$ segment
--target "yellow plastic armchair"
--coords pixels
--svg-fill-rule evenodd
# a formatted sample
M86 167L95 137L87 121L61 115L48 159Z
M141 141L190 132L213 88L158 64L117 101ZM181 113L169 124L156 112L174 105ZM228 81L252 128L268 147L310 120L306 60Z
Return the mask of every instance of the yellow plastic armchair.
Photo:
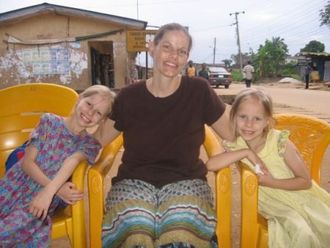
M105 203L104 205L106 195L104 191L104 179L112 167L114 163L116 157L119 151L123 144L123 139L121 134L111 143L104 147L100 157L96 163L89 169L87 175L88 184L89 204L89 221L90 243L90 247L96 248L102 247L102 242L101 238L102 232L102 222L105 210Z
M78 94L70 88L55 84L43 83L27 83L0 90L0 177L4 175L5 171L5 162L9 154L17 147L23 144L28 138L30 133L39 121L41 115L46 112L51 112L63 116L69 115L78 98ZM52 220L52 226L51 237L54 239L65 236L69 237L72 247L81 248L86 247L86 235L84 217L84 202L80 201L74 205L56 213ZM76 169L71 179L78 189L83 191L84 187L84 177L87 167L86 162L82 162Z
M106 147L103 150L99 161L89 169L88 174L89 207L90 231L90 247L97 248L102 247L101 233L103 214L104 216L104 202L105 198L104 185L104 178L111 168L118 152L123 142L122 138L120 135L118 138ZM218 223L216 231L221 247L227 248L231 248L231 173L229 168L225 168L217 173L216 178L216 208ZM218 139L210 128L206 126L205 129L205 136L204 147L208 156L212 156L223 150Z
M325 121L309 116L297 114L279 114L275 116L276 122L276 128L281 130L285 129L291 132L290 138L302 155L310 171L312 179L314 179L318 184L320 181L320 168L322 159L326 150L330 143L330 125ZM268 236L267 221L262 216L258 214L258 181L255 175L247 166L243 165L241 168L241 248L268 247Z
M215 199L217 222L216 232L217 236L219 245L223 248L231 248L232 246L231 232L232 226L231 218L232 200L232 181L231 170L228 166L216 172L215 179ZM205 139L203 145L207 154L208 158L209 158L221 152L223 152L223 148L218 137L214 134L211 128L205 125Z

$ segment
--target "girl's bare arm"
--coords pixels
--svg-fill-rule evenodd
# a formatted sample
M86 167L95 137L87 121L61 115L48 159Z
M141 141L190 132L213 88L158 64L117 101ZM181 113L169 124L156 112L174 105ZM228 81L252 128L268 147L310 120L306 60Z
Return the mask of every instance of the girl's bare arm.
M216 155L212 157L207 161L206 165L209 171L216 171L224 167L241 160L241 159L245 158L249 159L250 162L254 164L262 164L262 162L259 158L252 150L248 149L239 149L241 150L231 151L227 151Z
M234 139L234 134L232 129L230 126L230 122L229 115L231 107L230 105L226 104L226 108L224 113L222 115L217 121L212 124L212 127L221 138L226 140L233 141Z
M38 152L37 148L32 145L28 145L25 150L25 154L23 158L23 161L21 166L24 172L28 175L36 182L42 186L46 186L51 180L46 176L40 168L35 162L35 158ZM83 193L78 190L77 189L75 185L71 182L65 182L60 188L57 193L59 197L63 200L68 204L73 204L77 201L81 200L83 197Z
M36 147L32 145L28 145L26 148L21 167L23 171L39 184L43 186L47 185L50 181L50 180L43 172L37 164L35 163L35 159L37 155L38 151Z
M83 160L85 159L85 155L81 152L77 152L65 159L62 166L55 176L45 187L46 188L53 194L55 194L64 183L69 179L77 165Z
M99 140L100 143L104 146L113 141L120 133L114 126L114 121L108 118L101 123L100 123L99 127L94 134L95 138Z
M69 178L72 174L74 170L81 160L85 159L84 154L80 152L76 152L76 153L65 159L62 166L56 175L34 198L30 204L30 213L39 218L45 219L47 215L49 207L51 203L52 199L56 193L60 188Z

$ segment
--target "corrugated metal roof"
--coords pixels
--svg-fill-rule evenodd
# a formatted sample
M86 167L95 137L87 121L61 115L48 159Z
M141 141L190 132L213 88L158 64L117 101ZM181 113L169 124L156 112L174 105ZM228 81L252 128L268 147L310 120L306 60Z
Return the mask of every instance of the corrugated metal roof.
M118 16L86 10L75 8L57 5L46 3L35 5L7 12L0 13L0 24L13 22L19 20L23 20L43 13L52 12L64 15L72 16L76 16L94 19L97 20L105 21L127 26L131 28L141 29L145 29L148 22L139 20Z
M300 52L299 55L308 56L313 56L326 57L330 57L330 53L324 52Z

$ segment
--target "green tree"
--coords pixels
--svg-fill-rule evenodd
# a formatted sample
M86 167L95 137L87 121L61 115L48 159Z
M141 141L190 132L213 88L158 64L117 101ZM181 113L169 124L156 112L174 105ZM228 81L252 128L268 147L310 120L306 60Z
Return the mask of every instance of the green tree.
M226 59L222 60L222 61L227 69L228 68L231 66L232 60L230 59Z
M328 4L324 7L325 8L320 10L320 18L321 24L320 24L321 26L324 25L328 26L330 29L330 1L328 1Z
M318 41L314 40L313 40L309 42L305 47L300 50L302 52L324 52L325 48L325 45L322 43Z
M253 56L253 60L258 69L257 71L260 77L271 77L279 75L280 69L285 63L285 59L288 53L288 49L286 44L284 43L284 39L279 37L273 37L271 41L270 40L266 40L264 45L260 45L257 53Z

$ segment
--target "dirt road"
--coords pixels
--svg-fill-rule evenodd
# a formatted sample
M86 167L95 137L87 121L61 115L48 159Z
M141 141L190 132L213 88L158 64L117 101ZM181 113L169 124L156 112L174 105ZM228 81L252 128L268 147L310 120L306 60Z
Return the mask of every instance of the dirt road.
M251 87L260 88L266 90L272 97L275 104L275 111L286 112L291 112L309 114L316 117L326 120L330 123L330 87L328 91L322 90L315 90L311 89L307 90L302 88L295 84L280 84L276 84L254 85ZM214 90L220 95L236 95L240 91L245 88L245 84L232 84L229 89L219 88Z

